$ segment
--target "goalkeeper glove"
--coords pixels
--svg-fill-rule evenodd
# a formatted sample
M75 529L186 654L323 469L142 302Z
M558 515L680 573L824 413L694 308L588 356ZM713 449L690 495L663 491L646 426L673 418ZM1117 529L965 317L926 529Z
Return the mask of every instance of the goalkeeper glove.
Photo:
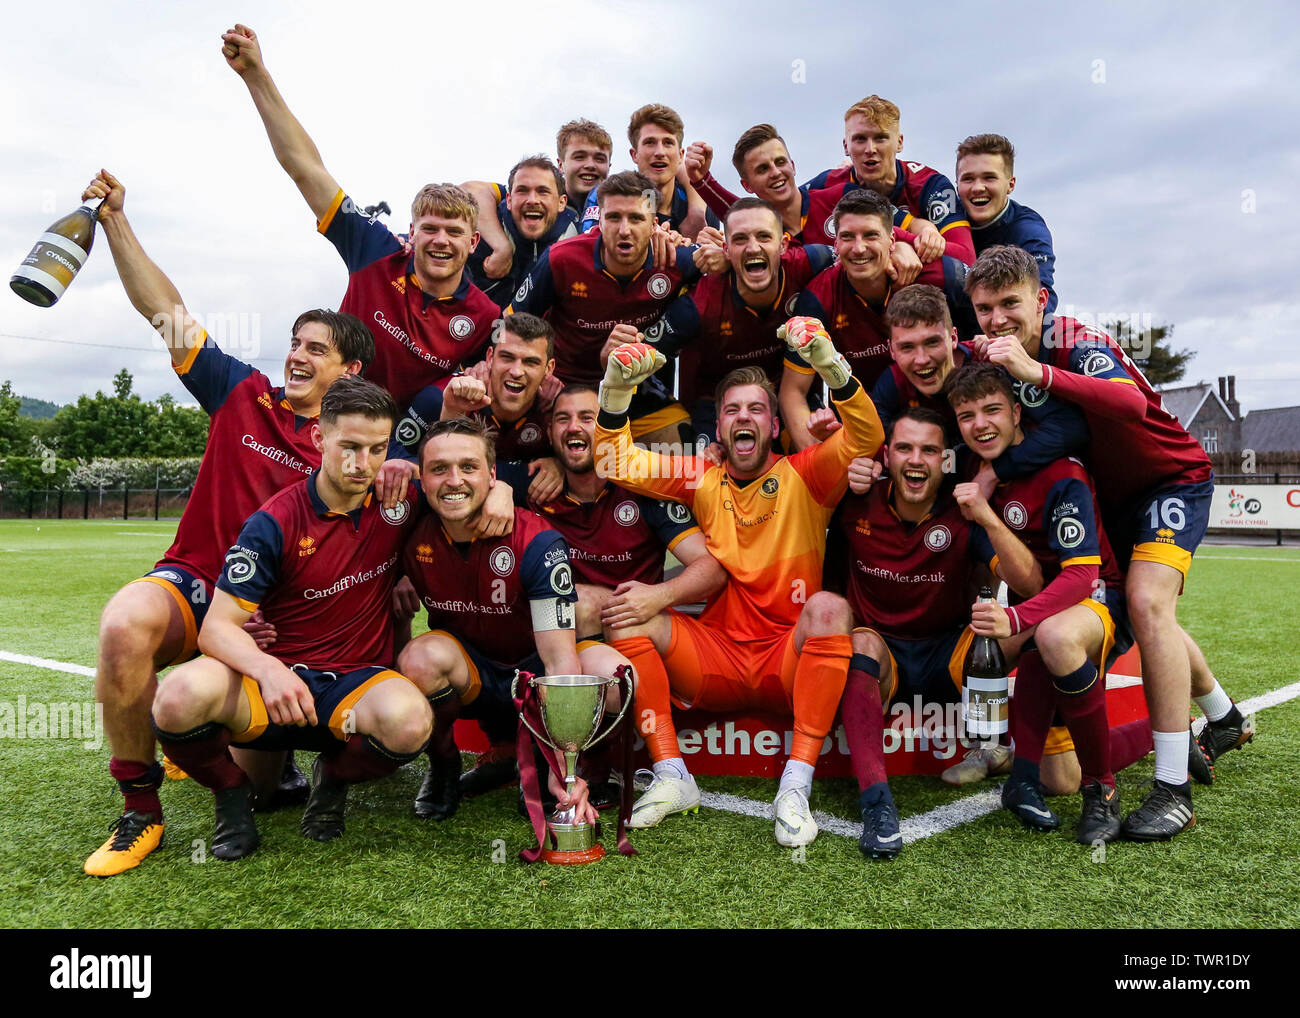
M599 388L599 403L602 410L614 414L626 414L637 385L649 378L667 362L665 356L648 343L632 343L622 345L614 349L609 356L604 377Z
M816 317L792 317L777 330L777 336L815 370L832 392L845 387L852 377L851 369L846 359L835 348L822 323Z

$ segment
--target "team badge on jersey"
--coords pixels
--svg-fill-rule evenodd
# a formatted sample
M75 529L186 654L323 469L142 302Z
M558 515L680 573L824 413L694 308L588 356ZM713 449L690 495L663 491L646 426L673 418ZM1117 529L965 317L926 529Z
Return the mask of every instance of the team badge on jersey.
M926 534L924 540L927 547L933 552L939 552L949 547L951 540L951 533L947 527L940 524L929 529Z
M667 295L671 288L671 282L668 276L662 273L656 273L650 277L647 283L647 290L654 298L661 298Z
M507 547L501 547L491 556L490 567L495 574L502 577L508 577L514 569L515 563L514 553Z
M1023 504L1016 501L1006 503L1003 512L1004 519L1012 529L1020 530L1025 527L1027 520L1027 512Z
M400 525L406 521L411 513L411 506L407 500L402 499L391 508L381 508L381 514L384 520L391 525Z
M834 238L836 234L834 213L832 213L825 221L823 225L823 232L830 238Z
M621 525L628 526L634 525L639 519L640 515L639 508L635 502L630 500L620 503L615 510L615 518Z
M1078 519L1066 517L1060 520L1057 525L1056 532L1057 542L1062 548L1071 549L1080 545L1086 537L1086 529Z
M785 311L788 316L793 316L795 313L795 308L800 294L797 292L790 297L785 306Z
M683 524L689 521L690 517L690 511L684 504L671 501L666 501L661 504L665 507L666 513L670 521L677 524Z
M1048 392L1036 386L1017 381L1018 397L1022 405L1028 408L1035 408L1043 405L1049 396Z
M395 438L401 445L411 446L418 442L421 432L419 424L411 417L405 417L397 426L394 433Z
M1113 360L1106 352L1096 351L1087 355L1083 362L1082 369L1083 373L1088 376L1095 376L1113 369L1115 365Z
M769 497L773 497L777 494L779 487L779 480L775 477L769 477L763 483L761 487L762 494Z
M529 423L521 430L519 438L522 443L527 444L531 444L537 442L541 436L540 430L535 424Z
M245 582L253 577L256 572L256 561L251 553L242 549L231 550L225 559L226 575L230 583L237 584Z
M471 318L465 315L456 315L450 320L448 328L452 337L456 339L462 340L470 336L473 332L475 328L475 324Z

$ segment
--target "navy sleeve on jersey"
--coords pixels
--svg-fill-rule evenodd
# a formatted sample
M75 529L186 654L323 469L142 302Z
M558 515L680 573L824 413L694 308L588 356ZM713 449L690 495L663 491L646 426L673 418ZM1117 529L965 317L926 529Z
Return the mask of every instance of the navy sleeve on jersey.
M996 552L984 528L972 522L970 547L979 562L991 567L996 556Z
M818 244L805 245L802 249L808 258L811 270L811 275L815 276L831 266L835 260L834 250L830 246Z
M523 552L519 573L521 585L529 601L552 598L575 605L578 599L575 588L567 544L561 535L552 530L544 530L534 536Z
M519 461L497 461L496 466L496 479L512 487L514 504L519 508L528 508L528 490L531 480L527 464Z
M254 372L254 368L224 352L206 334L204 342L186 371L179 375L181 382L198 401L207 414L212 415L219 409L234 388Z
M1048 542L1062 564L1081 559L1100 562L1100 546L1096 516L1094 512L1091 492L1087 484L1076 478L1065 478L1053 484L1045 499L1042 524L1048 536Z
M1131 382L1132 377L1124 365L1103 340L1099 339L1094 340L1078 338L1069 355L1069 367L1071 371L1089 377L1105 379L1116 379Z
M698 249L698 245L676 247L676 267L682 278L682 285L690 286L699 281L702 274L694 262L694 254Z
M887 368L878 378L870 393L870 397L877 411L883 427L887 434L891 423L903 409L901 396L892 370Z
M657 538L667 549L683 536L699 528L694 516L685 504L639 496L637 500L641 507L643 517Z
M692 293L686 293L675 299L660 318L645 329L645 338L668 357L673 358L697 336L701 319L698 306Z
M1024 441L1009 448L993 461L993 469L1000 480L1007 481L1029 476L1058 459L1079 454L1087 447L1090 437L1086 416L1080 406L1018 381L1013 384L1022 407L1022 424L1026 424Z
M378 221L378 217L367 216L346 195L324 231L325 237L332 243L346 264L349 273L353 273L382 258L400 251L402 245L386 226Z
M941 230L949 224L963 222L967 219L964 208L959 199L956 188L946 176L940 173L934 173L926 181L922 187L920 198L921 208L913 211L916 215L928 220Z
M507 309L506 314L526 312L543 318L554 304L555 284L549 258L549 249L538 257L528 275L520 285Z
M259 510L246 521L235 543L227 553L217 587L231 596L254 606L261 603L274 585L279 574L284 538L279 522L265 510Z
M443 389L436 385L428 385L414 397L394 430L390 452L392 456L394 444L402 449L398 454L401 458L415 460L420 443L427 431L440 417L443 404Z
M1036 214L1026 214L1028 210L1024 210L1016 225L1016 234L1015 245L1030 253L1037 263L1041 285L1049 290L1049 299L1045 311L1046 315L1053 313L1057 305L1057 296L1054 289L1054 267L1055 259L1051 234L1045 222Z
M827 170L812 178L801 186L801 190L811 191L824 189L826 185L826 180L833 170Z

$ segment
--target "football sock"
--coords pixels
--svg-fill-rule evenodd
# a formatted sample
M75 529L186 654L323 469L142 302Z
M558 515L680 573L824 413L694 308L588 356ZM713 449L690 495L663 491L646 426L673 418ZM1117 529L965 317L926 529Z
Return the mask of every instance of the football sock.
M794 732L790 760L808 764L809 777L819 758L825 738L831 728L844 691L852 648L851 637L846 634L807 637L799 654L793 682L793 699Z
M1038 761L1031 762L1018 755L1014 759L1012 766L1011 779L1027 781L1035 785L1040 785L1040 765Z
M1110 728L1110 759L1112 771L1118 772L1150 753L1154 745L1149 721L1146 717Z
M460 711L461 702L454 689L450 685L427 698L433 712L433 733L427 748L427 752L431 759L447 759L458 754L454 736L454 725Z
M109 764L110 775L116 780L125 800L124 810L155 814L161 821L162 811L158 791L163 779L163 767L155 761L147 762L120 759L112 757Z
M850 762L861 792L886 779L883 745L883 718L878 676L880 663L865 655L854 653L851 658L840 711L849 748Z
M653 762L652 769L656 777L670 777L682 780L693 780L685 765L684 761L679 755Z
M887 782L883 780L861 789L858 802L859 810L863 811L881 801L892 801L892 795Z
M326 757L323 763L322 770L330 779L352 783L361 782L384 776L393 772L402 765L416 758L424 751L425 747L410 753L400 753L393 751L372 735L352 734L340 750Z
M780 779L778 794L791 789L796 789L802 792L806 797L810 795L814 771L814 766L791 758L787 763Z
M1010 706L1009 728L1013 741L1016 760L1034 764L1035 774L1042 758L1046 738L1055 710L1055 697L1047 670L1038 653L1032 651L1021 656L1018 667L1014 694Z
M164 731L154 723L153 727L159 743L168 757L202 785L215 791L236 788L249 782L247 775L234 761L229 751L232 735L229 729L215 722L210 722L187 731L176 733Z
M663 760L680 756L675 728L671 717L669 680L662 660L652 641L646 637L631 637L610 642L610 646L629 660L635 669L637 680L634 706L637 729L647 744L652 760Z
M1194 702L1198 705L1209 721L1220 721L1231 712L1234 706L1231 699L1216 679L1211 692L1203 696L1194 697Z
M1114 778L1110 762L1110 737L1104 683L1096 681L1097 669L1092 665L1091 672L1093 677L1090 684L1078 673L1086 670L1080 669L1071 680L1088 686L1087 692L1076 695L1067 695L1057 691L1056 706L1070 732L1079 761L1083 785L1099 780L1103 785L1114 787ZM1064 679L1057 678L1058 685Z
M1153 738L1155 754L1155 778L1172 786L1181 786L1188 782L1188 762L1190 731L1185 729L1177 732L1167 732L1153 731Z

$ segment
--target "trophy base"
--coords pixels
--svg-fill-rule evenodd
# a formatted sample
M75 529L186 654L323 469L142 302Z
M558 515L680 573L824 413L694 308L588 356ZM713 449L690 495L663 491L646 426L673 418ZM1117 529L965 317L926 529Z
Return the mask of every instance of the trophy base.
M584 864L597 861L605 855L604 847L595 838L595 828L588 823L572 824L551 821L548 828L554 838L555 848L548 848L543 850L542 858L549 863L561 865L571 865Z

